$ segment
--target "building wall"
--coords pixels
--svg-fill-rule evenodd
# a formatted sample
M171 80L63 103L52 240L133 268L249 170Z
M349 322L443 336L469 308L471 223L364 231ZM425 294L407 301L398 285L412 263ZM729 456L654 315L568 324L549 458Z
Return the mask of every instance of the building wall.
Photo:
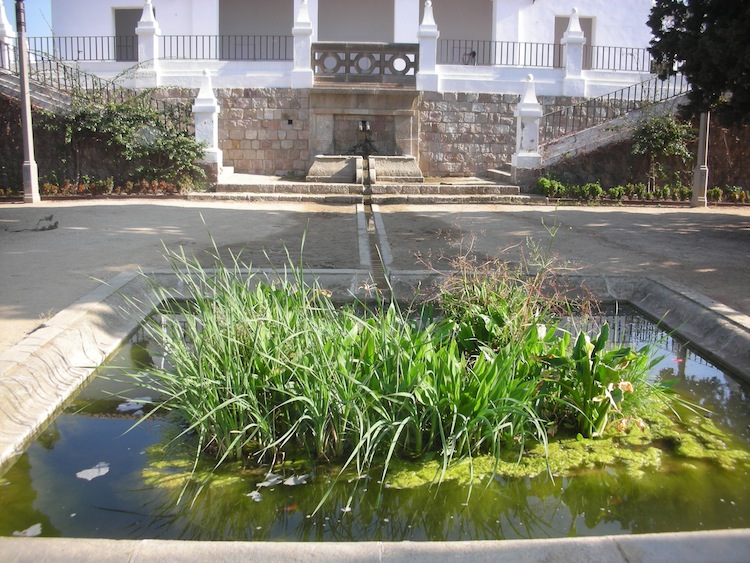
M433 0L433 12L435 20L440 32L440 39L457 39L492 40L493 0L463 0L459 2L452 0ZM424 6L422 1L420 21L423 19Z
M272 36L291 35L294 22L293 3L289 0L282 1L276 0L219 0L219 35L268 35Z
M318 0L318 40L325 41L394 42L394 17L393 0L375 2L369 1L335 0Z
M56 36L105 36L114 35L114 9L133 8L142 9L144 5L143 0L51 0L52 28ZM214 35L218 33L218 0L153 0L153 4L162 35L176 35L199 34ZM288 32L291 33L291 24ZM85 25L80 24L85 20Z

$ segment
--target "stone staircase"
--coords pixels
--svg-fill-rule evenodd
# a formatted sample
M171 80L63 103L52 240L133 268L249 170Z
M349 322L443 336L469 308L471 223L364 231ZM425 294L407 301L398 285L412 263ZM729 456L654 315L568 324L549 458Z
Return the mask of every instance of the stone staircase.
M505 171L488 171L488 179L470 178L448 178L406 183L376 183L369 186L356 183L337 183L293 181L278 177L237 173L230 167L224 167L214 193L192 194L192 199L214 199L252 201L301 202L336 204L347 204L366 203L383 205L392 204L435 204L448 203L479 204L524 202L530 199L528 195L521 195L518 187L509 183L510 173Z
M29 91L32 107L43 110L58 113L70 110L72 105L71 97L67 94L46 86L41 85L34 82L30 82ZM0 69L0 94L16 100L20 98L20 78L4 69Z
M633 110L622 116L615 118L608 122L593 126L589 128L551 141L540 146L543 167L551 166L564 159L568 159L584 155L627 139L631 137L642 121L650 117L657 117L676 113L682 104L686 103L686 94L660 103Z

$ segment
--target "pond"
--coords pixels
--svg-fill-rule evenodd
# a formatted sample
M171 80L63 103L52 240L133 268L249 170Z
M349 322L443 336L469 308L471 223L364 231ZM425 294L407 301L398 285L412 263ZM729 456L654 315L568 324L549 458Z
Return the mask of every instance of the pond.
M268 476L268 466L255 471L220 469L196 497L197 485L188 486L178 504L193 459L180 441L170 440L179 432L168 419L155 417L133 427L147 398L143 390L119 388L110 378L96 377L0 480L0 535L28 535L130 539L337 541L470 540L562 537L750 527L750 483L747 458L750 453L749 387L707 362L639 316L621 313L610 320L612 338L638 345L658 339L662 358L653 375L674 379L681 395L711 410L709 433L746 457L728 466L726 461L670 456L666 447L654 464L587 466L565 476L544 473L532 478L486 478L469 488L457 478L436 486L381 487L376 473L361 479L344 475L317 512L319 500L329 491L336 469L287 466ZM138 368L145 361L159 361L158 352L135 336L110 363ZM733 432L731 439L712 428Z

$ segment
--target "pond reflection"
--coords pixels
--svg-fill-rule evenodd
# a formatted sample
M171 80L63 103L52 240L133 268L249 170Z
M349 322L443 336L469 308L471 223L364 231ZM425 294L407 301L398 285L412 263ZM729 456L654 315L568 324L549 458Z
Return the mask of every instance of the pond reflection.
M40 525L42 536L211 540L333 541L472 540L582 536L750 527L750 481L745 464L728 470L713 462L662 457L661 471L630 472L626 467L600 467L579 470L575 475L513 479L494 477L467 487L447 482L438 487L425 485L408 489L382 488L375 474L363 479L342 479L329 492L335 469L317 466L308 483L290 486L281 483L259 488L267 470L218 472L198 496L195 482L183 490L185 467L165 462L175 430L167 420L155 418L132 428L139 416L119 408L126 399L144 399L143 390L118 387L111 379L99 378L92 383L28 450L0 481L0 535L10 535ZM639 346L656 341L660 360L653 377L676 380L675 389L710 410L715 424L733 430L740 442L750 444L748 386L727 375L639 316L621 315L609 319L615 340ZM121 365L132 360L135 367L164 359L140 342L127 345L111 363ZM100 463L108 463L109 473L88 481L75 475ZM318 511L317 505L326 492L331 493Z

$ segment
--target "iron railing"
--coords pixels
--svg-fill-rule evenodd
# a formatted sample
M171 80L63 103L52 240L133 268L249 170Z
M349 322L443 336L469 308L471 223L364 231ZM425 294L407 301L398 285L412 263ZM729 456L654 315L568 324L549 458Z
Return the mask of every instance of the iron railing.
M663 79L656 77L597 98L588 99L571 106L567 106L545 114L541 119L539 137L540 145L557 139L612 120L622 116L629 112L651 105L669 100L687 93L691 88L683 75L677 74Z
M181 60L230 60L253 61L284 61L293 60L294 52L294 36L225 35L220 36L204 35L166 35L161 37L161 47L160 51L162 59Z
M184 131L192 131L194 127L191 107L186 104L178 104L155 98L148 92L139 91L123 87L113 82L85 72L75 67L69 66L58 60L51 58L48 53L30 52L28 67L30 81L35 85L76 97L87 99L96 104L120 103L128 101L143 104L156 110L164 123ZM18 76L18 52L15 46L3 44L0 50L4 70ZM5 66L6 58L9 63Z
M587 64L583 67L595 70L617 71L652 72L653 59L647 48L618 47L598 46L584 46L584 59Z
M403 43L359 43L337 42L316 42L312 48L312 65L316 82L356 82L371 83L416 84L416 76L419 64L419 45Z
M553 68L562 66L562 50L560 45L541 43L498 41L492 41L445 39L438 42L437 64L491 65L508 66L541 67Z
M134 62L138 60L138 36L66 36L44 37L28 37L29 51L37 53L44 53L48 56L61 61L111 61Z

